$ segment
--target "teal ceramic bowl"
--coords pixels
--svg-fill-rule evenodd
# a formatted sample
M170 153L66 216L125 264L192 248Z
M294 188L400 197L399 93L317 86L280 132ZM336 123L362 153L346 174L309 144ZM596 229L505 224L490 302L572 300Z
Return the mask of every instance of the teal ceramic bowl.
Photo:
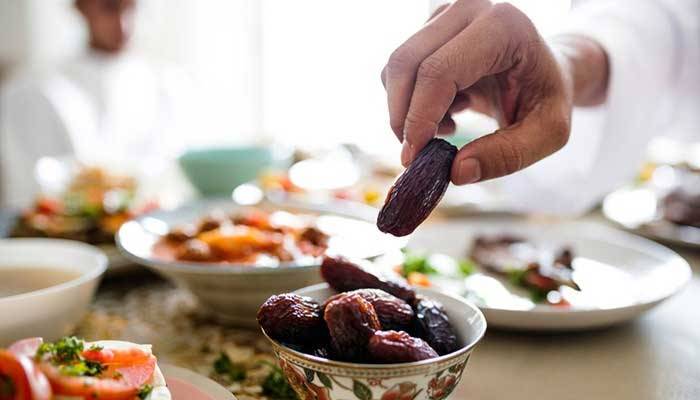
M268 168L288 168L291 161L291 151L265 146L241 146L239 147L224 147L197 149L187 151L178 158L179 164L191 184L204 196L212 196L229 195L236 186L253 180L264 170Z

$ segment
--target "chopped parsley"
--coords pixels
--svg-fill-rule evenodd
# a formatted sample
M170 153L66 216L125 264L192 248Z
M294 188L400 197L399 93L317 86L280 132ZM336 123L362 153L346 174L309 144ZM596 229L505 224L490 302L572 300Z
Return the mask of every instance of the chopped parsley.
M213 366L215 373L221 376L226 378L231 381L243 381L246 377L246 371L243 365L232 362L230 358L225 353L221 353L219 357L215 360Z
M67 363L80 360L82 351L84 350L84 342L73 336L65 337L54 343L47 342L40 345L38 349L36 357L41 358L48 354L51 361L57 364L60 363Z
M271 371L262 383L263 394L274 400L298 400L299 398L287 381L280 367L270 363L266 363L271 367Z
M409 276L412 273L420 273L426 275L430 275L445 274L445 272L438 269L431 261L431 255L418 253L407 249L403 250L404 259L403 263L400 267L400 274L405 277ZM457 273L466 276L473 274L476 270L476 265L471 260L461 259L453 259L457 267ZM451 272L447 275L453 275Z
M143 400L144 400L151 394L153 390L153 386L149 384L144 384L139 390L137 394L138 399Z
M54 343L47 342L40 345L36 355L36 359L45 359L57 366L61 374L69 376L86 376L95 377L100 375L106 369L101 363L85 359L82 354L84 349L84 341L73 336L65 337ZM91 346L88 351L98 351L103 348L100 346Z
M402 265L402 269L401 273L403 276L407 276L411 273L416 272L428 275L437 273L437 271L430 263L427 256L413 252L409 250L404 250L404 261Z
M95 377L100 375L104 371L105 367L101 363L87 360L81 360L83 361L76 362L69 364L61 365L58 367L61 374L71 376L88 376Z
M476 265L473 261L469 260L459 260L458 262L458 266L461 273L466 276L473 274L476 270Z

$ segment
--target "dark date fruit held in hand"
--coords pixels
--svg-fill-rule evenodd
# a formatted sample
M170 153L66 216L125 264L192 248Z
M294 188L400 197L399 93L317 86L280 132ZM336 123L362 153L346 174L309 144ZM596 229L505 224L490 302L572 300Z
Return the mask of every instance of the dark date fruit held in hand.
M369 340L376 330L380 330L381 326L373 306L359 294L351 294L343 293L327 304L324 313L324 317L330 334L333 353L344 360L358 362L366 359L366 348Z
M383 330L406 330L410 329L414 316L413 310L409 304L402 300L380 289L359 289L347 293L350 294L357 294L361 296L370 303L374 307ZM322 310L325 309L326 305L343 294L339 294L331 297L322 305Z
M304 297L294 294L272 295L261 307L258 312L257 317L259 324L270 337L283 342L297 344L305 344L309 341L313 341L323 337L326 331L324 325L319 304L309 297Z
M381 231L397 236L404 236L413 232L429 215L436 206L444 194L449 184L452 164L458 149L443 139L434 138L421 150L414 160L397 180L389 192L377 219L377 226Z
M417 329L421 336L438 354L443 355L456 351L459 347L458 341L447 316L440 303L421 297L416 299L414 306L414 310L416 315Z
M421 339L412 337L407 332L387 331L376 331L369 341L368 350L374 362L383 363L392 363L413 362L438 357L437 352L427 343Z
M407 302L412 302L415 297L415 291L410 287L406 281L400 278L389 278L381 277L360 266L359 262L353 262L341 257L330 257L326 256L323 260L320 270L323 279L333 288L337 291L342 292L368 288L380 289Z

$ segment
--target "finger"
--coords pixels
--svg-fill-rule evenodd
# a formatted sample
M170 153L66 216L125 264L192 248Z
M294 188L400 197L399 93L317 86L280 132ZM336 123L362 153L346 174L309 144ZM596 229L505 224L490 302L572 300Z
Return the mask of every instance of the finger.
M443 119L440 123L438 127L437 134L442 136L455 134L456 128L456 124L452 117L448 113Z
M393 52L388 61L384 79L387 96L391 127L399 140L403 139L404 122L406 117L415 81L417 71L421 62L465 28L478 14L491 4L485 0L463 0L447 6L438 15L433 18L419 31Z
M514 52L518 50L509 36L510 24L520 21L525 16L514 7L501 2L490 9L484 16L479 16L466 28L424 60L419 67L405 120L404 133L404 150L402 154L402 163L409 164L415 156L436 133L438 123L449 109L457 92L471 86L483 77L504 71L513 66L516 60Z
M452 165L451 177L453 182L458 185L473 183L512 174L555 152L565 145L568 139L570 126L570 114L561 100L551 99L544 103L520 122L475 140L464 146L458 153Z
M450 3L446 3L439 6L433 11L431 15L426 22L430 22L432 20L444 11L450 6Z
M463 93L457 93L455 97L447 112L449 114L453 114L461 112L470 107L471 102L470 98L467 94Z

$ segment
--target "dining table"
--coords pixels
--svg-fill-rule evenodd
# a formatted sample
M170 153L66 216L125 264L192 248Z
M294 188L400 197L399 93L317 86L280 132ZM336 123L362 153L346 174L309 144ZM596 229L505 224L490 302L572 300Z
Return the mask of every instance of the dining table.
M671 247L690 263L693 275L688 285L679 293L637 319L617 326L581 332L524 332L489 329L470 359L461 381L450 398L457 400L497 400L520 399L555 400L581 399L648 400L700 399L700 249ZM88 338L117 339L154 344L154 351L163 362L187 368L215 378L214 363L224 353L235 363L247 367L246 379L235 382L228 382L224 385L240 400L267 399L262 383L275 361L268 343L259 332L222 325L199 309L194 298L182 289L143 268L136 267L107 275L99 287L90 311L76 329L75 334ZM603 224L610 224L596 211L580 219ZM9 220L0 213L0 225Z

